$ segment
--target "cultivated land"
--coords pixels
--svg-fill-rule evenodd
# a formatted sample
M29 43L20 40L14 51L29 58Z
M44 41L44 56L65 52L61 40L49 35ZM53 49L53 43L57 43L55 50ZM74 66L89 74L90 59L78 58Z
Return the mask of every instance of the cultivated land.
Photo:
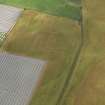
M13 5L17 7L25 8L34 9L36 10L45 12L49 14L60 16L68 17L73 19L78 20L80 19L80 9L79 7L74 5L70 5L70 3L73 3L77 5L80 5L80 1L82 0L43 0L45 1L41 0L0 0L0 3L11 5Z
M37 85L41 75L42 74L44 69L43 68L46 63L47 62L45 62L41 60L29 58L18 56L13 55L6 53L0 53L0 104L3 105L27 105L31 99L33 90L36 89Z
M104 35L105 31L104 26L105 28L104 20L105 22L105 14L104 16L105 5L104 7L105 1L103 0L84 0L83 3L83 32L84 37L82 49L79 56L79 59L74 59L77 54L79 46L81 45L81 29L77 22L70 19L59 17L52 16L45 14L37 12L29 11L25 11L15 27L9 34L9 36L3 46L2 49L9 52L22 55L43 59L49 61L44 75L40 84L39 88L37 92L33 97L32 102L31 100L30 105L104 105L105 103L105 66L105 50L104 46L105 41L105 37ZM50 7L46 9L44 3L43 6L38 0L37 6L30 3L22 4L22 1L15 1L7 0L6 3L19 6L19 3L21 2L21 7L36 8L41 11L44 7L44 13L47 9L49 13L61 16L65 16L74 19L78 20L80 17L80 15L77 15L77 12L73 11L73 12L65 6L66 9L62 9L58 6L59 2L57 0L55 1L56 5L52 5L54 4L49 1L44 2ZM68 83L69 84L64 92L62 99L60 104L56 104L62 91L62 86L63 88L67 76L71 69L71 65L76 60L77 64L74 69L74 72L71 79ZM73 7L79 8L81 3L76 0L74 1L64 0L69 3L66 5L70 5ZM56 6L62 11L54 11L55 6ZM63 0L62 0L60 4L64 4ZM76 14L76 19L74 16L75 12ZM62 15L66 13L66 15ZM68 10L69 12L65 11ZM70 15L67 14L70 13ZM35 2L37 1L32 1Z
M77 105L78 102L78 105L105 105L105 27L105 13L104 15L105 9L105 5L104 7L105 1L103 0L85 0L84 4L85 24L86 28L85 29L85 33L87 36L87 40L88 38L86 45L87 46L84 50L84 53L82 59L82 65L85 65L82 68L84 68L84 70L88 70L89 71L87 75L82 83L80 87L81 87L81 91L77 93L75 103L74 105ZM81 68L82 67L80 66L77 68Z
M20 19L17 23L13 30L9 33L8 32L8 37L6 41L2 47L2 50L13 53L32 57L37 58L43 59L49 62L48 63L48 64L44 75L42 81L40 81L40 85L38 90L36 94L33 93L33 97L31 102L30 100L30 105L52 105L57 103L55 102L58 102L60 95L61 97L62 90L65 86L65 81L67 80L68 74L72 74L73 73L69 73L73 71L71 68L78 51L78 49L80 46L81 40L81 36L80 27L77 21L78 20L80 20L80 4L76 2L67 1L61 0L63 1L46 1L45 4L39 3L43 1L38 1L38 5L36 1L34 6L34 1L32 2L23 3L18 1L6 0L8 1L0 1L0 2L9 4L14 5L17 7L27 8L34 9L45 12L49 14L55 15L57 16L52 16L45 14L37 12L31 11L25 11ZM47 3L48 7L49 8L45 8ZM71 18L75 20L68 19ZM58 16L60 17L55 17ZM65 17L67 18L62 18ZM63 93L62 96L63 98Z
M5 42L2 47L3 50L20 55L29 56L35 58L44 59L42 60L48 61L46 69L43 77L41 81L40 80L40 85L37 92L33 94L33 98L31 102L30 101L30 105L55 105L58 100L59 96L62 91L62 89L64 86L65 81L71 69L71 66L77 53L77 51L80 45L81 41L81 36L80 27L77 21L74 21L70 19L66 18L53 16L33 11L25 10L13 30L9 33L7 38Z
M78 64L76 67L74 77L72 80L72 85L70 85L71 87L70 92L65 96L69 98L65 98L64 100L64 104L62 105L105 105L105 28L104 30L105 24L105 13L104 15L105 5L104 7L105 1L103 0L86 0L84 1L83 1L84 25L84 37L85 35L84 42L84 46L81 53L78 63Z
M16 21L19 17L22 11L22 9L9 6L1 5L0 6L0 47L6 37L6 33L7 33L12 29L16 22Z

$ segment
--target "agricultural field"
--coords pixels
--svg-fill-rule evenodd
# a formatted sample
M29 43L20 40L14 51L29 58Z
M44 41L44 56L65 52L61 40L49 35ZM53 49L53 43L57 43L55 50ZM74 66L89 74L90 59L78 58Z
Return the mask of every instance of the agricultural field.
M20 15L22 11L22 9L9 6L1 5L0 6L0 46L1 46L6 37L7 33L12 29Z
M77 51L81 42L81 37L80 26L77 21L74 21L71 19L60 17L48 15L43 13L30 10L25 10L18 21L16 25L10 33L9 33L7 38L5 42L2 47L4 51L18 55L31 57L39 59L42 59L48 62L43 77L40 82L40 85L37 91L33 96L32 101L30 101L30 105L55 105L64 86L64 84L70 70L72 64L77 53Z
M80 3L81 0L43 0L45 1L41 0L0 0L0 3L4 4L11 5L18 7L32 9L36 9L34 10L45 12L49 14L60 16L62 16L70 18L77 20L81 19L80 18L80 7L76 6L81 4ZM74 5L71 5L72 4Z
M82 0L66 0L80 5L81 5Z
M71 91L64 96L68 97L69 98L64 98L63 102L64 103L60 105L105 105L105 28L104 30L105 24L105 13L104 15L105 5L104 7L105 1L103 0L84 0L83 5L83 9L84 27L84 37L85 35L84 41L84 45L80 55L80 57L77 65L75 71L72 81L72 84L70 84L71 89L68 90Z
M79 92L77 92L75 103L74 105L77 105L78 102L78 105L98 105L104 105L105 103L105 27L105 13L104 15L105 5L104 7L105 1L103 0L85 0L84 5L85 21L84 21L86 25L84 26L86 26L85 31L86 36L87 34L87 40L88 38L86 45L87 46L84 50L84 57L82 57L82 62L81 62L84 66L85 71L87 68L88 72L87 75L85 77L83 82L81 83L80 88L82 88L83 89ZM81 66L78 67L81 68Z
M82 1L78 0L45 0L44 2L41 0L0 0L0 3L14 6L19 8L19 7L24 9L14 28L8 33L5 41L2 45L0 51L8 52L9 53L20 56L30 57L34 59L40 59L47 62L46 67L37 87L36 91L33 94L32 98L29 103L29 105L105 105L105 64L105 28L104 30L105 24L105 14L104 16L105 5L104 7L105 1L103 0L86 0ZM0 33L2 38L4 34Z
M4 32L0 32L0 46L1 46L6 36Z
M21 17L16 21L16 25L9 30L9 28L5 32L9 32L5 34L7 38L5 40L1 47L0 52L8 52L12 54L29 57L31 57L35 59L42 59L47 62L46 68L42 78L39 83L39 87L35 93L33 92L32 100L30 100L30 105L51 105L56 104L59 99L60 95L65 84L66 79L72 70L70 70L78 51L81 41L81 37L80 26L78 20L80 20L80 5L75 2L67 1L47 1L46 0L45 4L41 4L42 1L36 1L28 2L24 3L24 1L19 2L19 1L6 0L4 1L0 1L0 3L14 6L19 8L23 8L25 10L21 13ZM11 27L12 21L9 25L7 21L6 20L6 23L4 19L0 22L3 22L9 27ZM4 102L2 103L5 105L6 103L5 98L3 98ZM17 20L12 17L11 16L11 21ZM1 17L8 17L8 13L7 16L5 16L1 14ZM1 37L5 37L3 33L1 33ZM23 104L27 102L27 101L22 100ZM23 95L22 96L24 100L24 96L27 98L26 95ZM4 65L8 65L8 63L4 63ZM8 99L9 100L12 100L12 97L9 99L9 96ZM49 7L45 8L46 7L46 3ZM13 100L17 99L14 96ZM11 96L13 93L10 92ZM17 105L20 103L18 102L17 101ZM7 11L9 10L8 8ZM34 85L33 83L32 86ZM18 96L17 94L16 97ZM15 103L10 103L13 104Z
M35 59L24 57L13 55L6 53L0 53L0 104L3 105L27 105L29 103L31 96L32 98L32 93L37 86L38 80L41 76L43 70L44 71L43 67L45 66L46 62L41 60Z

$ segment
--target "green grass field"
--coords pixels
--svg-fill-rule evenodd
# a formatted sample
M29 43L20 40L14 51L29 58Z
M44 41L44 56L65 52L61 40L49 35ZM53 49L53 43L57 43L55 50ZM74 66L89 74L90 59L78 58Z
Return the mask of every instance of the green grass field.
M60 16L62 16L70 18L77 20L81 19L80 18L80 8L76 6L70 5L69 6L68 2L71 2L71 0L43 0L45 1L41 0L0 0L0 3L4 4L13 5L17 7L32 9L36 9L36 10L45 12L49 14ZM77 3L77 1L81 1L79 0L74 0L75 1L74 3L78 4ZM72 2L74 1L72 0Z
M77 4L81 4L81 1L83 0L66 0Z
M9 34L5 42L2 47L3 50L8 52L13 53L20 55L28 56L42 59L49 62L48 63L45 72L42 79L40 81L40 85L35 95L33 93L33 98L31 102L30 101L30 105L54 105L56 102L64 85L65 80L70 70L71 65L74 59L76 53L79 46L81 37L80 28L78 22L71 20L67 18L52 16L45 14L37 12L30 11L26 10L28 11L24 11L24 12L14 28Z

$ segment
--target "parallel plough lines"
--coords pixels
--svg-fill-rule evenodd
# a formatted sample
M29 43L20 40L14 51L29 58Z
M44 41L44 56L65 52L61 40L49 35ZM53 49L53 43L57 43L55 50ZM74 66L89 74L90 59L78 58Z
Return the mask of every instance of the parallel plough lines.
M46 62L40 60L28 58L17 56L12 55L8 54L4 53L6 54L0 54L0 104L3 105L27 105L30 100L31 99L33 90L37 87L39 79L41 75L44 66Z
M16 21L20 15L22 11L22 9L9 6L3 5L0 4L0 44L3 42L6 37L6 34L11 31L14 26L16 23Z
M0 32L0 42L1 42L5 39L6 35L4 32Z

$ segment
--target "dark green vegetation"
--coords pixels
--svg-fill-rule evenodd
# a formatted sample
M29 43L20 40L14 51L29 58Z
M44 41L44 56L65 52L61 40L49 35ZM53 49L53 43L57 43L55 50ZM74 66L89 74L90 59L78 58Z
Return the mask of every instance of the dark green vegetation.
M81 5L81 1L83 0L68 0L68 1Z
M30 105L55 105L58 99L60 94L61 94L62 90L63 87L69 72L70 72L71 65L74 61L74 59L77 53L77 51L80 46L81 40L81 36L80 27L78 24L78 22L76 22L67 18L65 18L53 16L48 15L37 12L29 11L25 11L17 23L13 30L9 33L8 37L2 47L2 49L8 52L17 54L22 55L38 58L48 61L47 68L46 66L45 72L41 81L40 80L40 85L35 95L33 93L33 98L31 102L30 101Z
M19 7L31 9L36 9L36 10L45 12L49 14L60 16L68 17L73 19L78 20L80 19L80 8L78 6L70 5L70 2L72 2L77 5L77 1L79 4L80 0L0 0L0 3L4 4L13 5Z

